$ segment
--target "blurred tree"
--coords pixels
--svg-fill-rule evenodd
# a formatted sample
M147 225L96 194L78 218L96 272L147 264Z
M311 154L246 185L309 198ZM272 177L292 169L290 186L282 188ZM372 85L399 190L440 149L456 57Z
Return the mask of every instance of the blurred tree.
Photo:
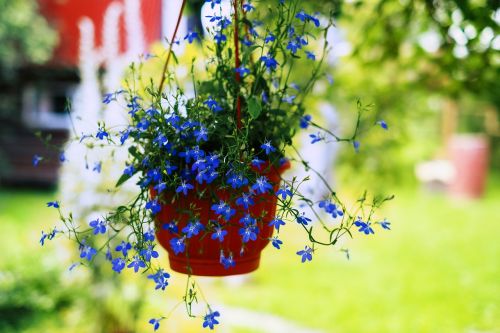
M19 67L28 63L35 64L40 64L45 62L51 57L53 48L57 41L57 33L49 27L49 25L45 18L38 13L38 9L37 2L32 0L0 0L0 45L3 45L0 49L0 80L12 79Z
M500 108L500 66L500 38L498 34L500 19L500 2L496 0L384 0L362 1L328 0L320 3L309 2L310 9L324 12L326 8L335 11L338 26L346 32L352 47L352 54L341 61L335 72L335 86L329 92L336 104L351 103L358 97L366 103L374 103L377 117L386 119L390 125L390 140L381 140L376 132L368 132L362 143L367 150L380 151L380 155L370 153L370 157L344 155L351 162L345 168L358 173L361 169L368 169L377 184L385 185L388 179L401 180L415 162L425 158L433 157L440 145L443 128L439 127L448 100L460 103L461 118L468 117L466 121L460 119L462 131L484 131L488 109L498 115Z
M335 8L340 21L345 25L352 37L350 40L353 44L353 56L365 65L380 66L381 63L393 63L398 72L416 87L439 92L455 99L465 92L471 93L478 98L489 102L500 110L500 82L499 78L500 68L500 39L498 35L500 19L500 0L411 0L397 1L393 0L351 1L327 0L327 7Z

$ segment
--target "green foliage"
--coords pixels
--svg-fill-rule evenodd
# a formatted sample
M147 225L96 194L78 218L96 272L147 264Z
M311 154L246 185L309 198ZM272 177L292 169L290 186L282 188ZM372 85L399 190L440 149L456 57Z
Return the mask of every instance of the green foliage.
M271 249L266 250L261 267L252 278L251 282L237 294L220 283L212 293L222 295L222 301L232 307L249 309L262 313L271 313L299 325L329 332L385 332L389 333L412 332L437 332L450 333L470 331L498 332L500 325L500 309L497 302L500 297L500 267L494 259L500 250L500 245L497 240L500 227L498 220L498 202L500 198L500 179L497 174L490 184L488 193L483 200L470 202L454 202L445 196L426 193L415 187L403 184L395 190L397 202L382 209L390 221L398 221L391 232L368 241L362 240L352 242L349 246L350 260L340 253L333 255L327 252L318 253L320 260L311 263L310 269L296 269L294 257L290 254L277 253ZM301 244L297 233L289 233L284 240L290 246Z
M42 324L49 317L56 313L61 313L69 308L75 301L77 296L73 290L67 287L62 287L61 281L61 272L55 270L41 269L36 262L32 262L27 258L17 262L16 267L0 267L3 271L0 278L0 331L5 333L10 332L20 332L25 330L30 327L36 327Z
M498 32L499 20L495 1L466 1L448 0L436 2L426 1L397 1L380 0L361 3L359 6L345 4L341 22L345 24L353 38L351 40L354 44L354 55L361 63L377 66L391 62L400 76L404 77L413 87L457 97L467 91L489 102L499 108L500 104L496 91L500 90L498 44L492 41Z
M52 54L52 50L57 40L57 34L48 24L44 17L38 13L38 6L36 1L28 0L0 0L0 46L0 80L13 75L19 66L29 63L34 64L40 64L48 60Z

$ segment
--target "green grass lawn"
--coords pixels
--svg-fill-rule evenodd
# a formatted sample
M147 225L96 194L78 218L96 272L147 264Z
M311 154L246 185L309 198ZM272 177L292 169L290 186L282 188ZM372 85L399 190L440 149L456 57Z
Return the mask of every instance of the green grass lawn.
M376 235L367 236L359 234L357 239L343 244L351 250L351 259L346 261L342 253L320 248L311 263L301 264L294 252L302 246L295 235L288 235L281 253L271 247L265 250L261 269L253 276L254 282L236 292L221 284L217 290L224 302L236 306L274 313L307 326L323 329L330 332L500 332L500 189L498 181L494 181L486 198L480 201L458 202L439 195L432 195L409 189L396 192L397 198L385 206L384 212L392 223L392 232L379 231Z
M287 225L283 235L284 245L280 252L271 247L265 250L260 269L252 275L248 283L236 289L220 280L204 289L207 299L233 306L272 313L302 325L332 332L500 332L500 180L493 179L486 197L479 201L460 202L438 195L431 195L407 187L396 192L396 199L385 206L383 213L392 223L392 231L376 230L377 234L368 236L359 234L357 239L341 244L350 249L351 259L347 260L342 252L323 248L317 251L312 262L302 264L295 252L304 245L292 225ZM56 211L45 207L46 202L54 199L52 192L0 191L0 250L3 255L0 268L13 267L16 262L43 263L43 254L37 242L42 229L47 229L57 221Z

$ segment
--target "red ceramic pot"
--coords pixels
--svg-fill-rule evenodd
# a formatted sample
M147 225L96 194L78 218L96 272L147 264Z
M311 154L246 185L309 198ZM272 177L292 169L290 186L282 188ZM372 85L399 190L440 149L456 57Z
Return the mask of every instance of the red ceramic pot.
M267 224L275 217L277 202L277 197L273 194L278 190L282 173L290 167L288 160L279 167L270 167L262 166L260 174L265 175L273 185L274 192L257 195L253 197L255 204L249 207L248 211L235 204L235 199L241 195L241 190L226 189L222 190L214 190L205 185L196 187L185 196L181 194L177 196L165 193L162 199L170 204L163 204L160 213L156 216L158 242L167 250L171 269L181 273L203 276L225 276L249 273L257 269L259 265L261 252L269 242L273 232L273 227ZM216 221L228 232L223 241L211 239L213 231L203 231L187 240L184 252L175 254L170 245L170 239L182 237L180 232L192 218L187 211L199 213L199 222L205 226L211 221ZM258 232L256 240L243 243L239 231L241 227L239 220L248 213L257 220ZM229 221L221 220L210 207L221 200L227 201L236 212ZM235 265L227 269L221 264L221 251L226 257L232 254ZM169 223L176 220L179 233L173 233L162 228L165 223ZM199 199L198 194L203 190L212 192L212 199L203 198Z
M471 198L480 198L484 193L487 177L490 151L489 144L487 137L480 135L455 135L450 139L449 146L450 157L455 169L455 176L450 187L450 192L454 197Z

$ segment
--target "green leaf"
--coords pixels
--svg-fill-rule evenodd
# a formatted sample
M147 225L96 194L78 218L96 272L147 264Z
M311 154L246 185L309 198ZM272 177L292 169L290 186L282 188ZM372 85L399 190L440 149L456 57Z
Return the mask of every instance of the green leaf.
M253 96L248 99L248 112L250 115L252 119L256 119L260 114L262 110L262 107L259 100L254 96Z
M115 187L119 187L121 185L126 181L131 178L131 176L127 174L122 174L122 175L117 182L115 186Z
M141 160L141 157L135 146L131 146L128 151L129 151L130 155L131 155L138 160Z

